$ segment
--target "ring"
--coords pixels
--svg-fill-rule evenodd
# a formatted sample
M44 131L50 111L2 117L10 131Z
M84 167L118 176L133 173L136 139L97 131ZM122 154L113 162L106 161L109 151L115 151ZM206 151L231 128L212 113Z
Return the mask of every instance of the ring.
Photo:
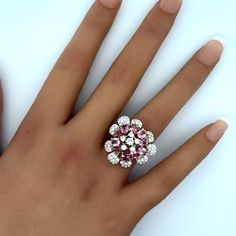
M128 168L132 166L133 161L135 161L142 166L148 162L149 156L153 156L156 154L157 148L155 144L153 144L154 140L154 136L151 131L147 131L142 127L143 125L141 121L137 119L131 119L127 116L121 116L117 121L118 124L113 124L110 128L108 133L112 136L109 140L105 142L104 146L105 150L109 153L107 159L114 165L120 163L121 167Z

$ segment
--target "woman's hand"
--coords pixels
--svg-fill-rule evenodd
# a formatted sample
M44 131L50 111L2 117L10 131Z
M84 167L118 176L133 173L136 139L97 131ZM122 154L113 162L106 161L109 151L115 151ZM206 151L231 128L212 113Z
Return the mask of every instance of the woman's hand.
M178 11L181 6L181 0L162 0L154 6L130 41L121 53L85 105L76 115L72 117L72 111L83 84L98 50L116 15L120 5L120 0L97 0L90 9L83 22L51 72L35 102L0 159L0 228L1 236L55 236L65 236L86 235L91 236L128 235L143 215L169 194L198 163L209 153L223 135L227 127L225 121L218 121L204 128L172 154L152 169L144 176L131 183L127 181L131 169L124 169L117 165L113 166L109 163L103 146L109 126L116 118L135 90L143 75L172 26ZM218 41L213 40L198 51L168 85L134 116L143 120L144 127L153 131L157 138L175 115L201 85L220 58L223 48Z

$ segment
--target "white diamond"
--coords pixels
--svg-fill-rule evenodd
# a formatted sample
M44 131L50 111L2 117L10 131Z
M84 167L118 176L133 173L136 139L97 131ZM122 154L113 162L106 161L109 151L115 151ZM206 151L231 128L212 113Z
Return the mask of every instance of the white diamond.
M119 126L126 124L130 124L130 118L127 116L123 116L119 118L117 122L118 122Z
M114 153L110 153L108 156L108 159L113 165L118 164L120 160L117 155L113 152Z
M135 139L135 144L140 144L140 140L139 139Z
M133 119L131 122L131 124L133 124L137 126L138 128L142 128L142 122L141 121L137 119Z
M127 151L127 146L126 145L122 145L121 148L121 150L125 151L126 149Z
M133 146L131 147L130 148L130 152L133 152L131 153L135 152L136 148Z
M133 138L129 138L126 140L126 144L130 146L132 146L134 143L134 139Z
M140 157L138 158L137 161L138 164L143 165L147 163L148 161L148 156L144 155L146 156Z
M123 168L127 168L131 167L132 163L132 161L130 160L126 161L122 160L121 162L120 160L120 164Z
M149 144L148 147L148 153L150 156L154 156L156 153L157 152L157 148L155 144Z
M109 132L111 135L114 135L119 128L120 127L116 124L114 124L110 127Z
M135 136L133 132L132 131L127 135L132 138Z
M121 136L120 139L123 143L126 139L126 136Z
M104 147L107 153L108 152L112 152L113 150L113 146L111 141L107 141L106 143L105 141Z
M147 132L147 136L149 144L150 143L154 142L154 134L152 132L148 131Z

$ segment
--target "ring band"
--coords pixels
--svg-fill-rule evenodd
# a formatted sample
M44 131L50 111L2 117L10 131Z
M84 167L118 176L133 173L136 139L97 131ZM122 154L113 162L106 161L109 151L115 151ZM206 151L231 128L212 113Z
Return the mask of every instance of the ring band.
M104 145L105 150L109 153L107 159L114 165L120 163L121 167L126 168L131 167L134 161L141 165L148 163L149 156L153 156L156 154L157 148L155 144L153 144L154 140L154 134L150 131L146 131L143 127L143 125L141 121L137 119L131 119L127 116L122 116L117 120L117 124L113 124L109 129L109 133L112 137L107 141L106 141Z

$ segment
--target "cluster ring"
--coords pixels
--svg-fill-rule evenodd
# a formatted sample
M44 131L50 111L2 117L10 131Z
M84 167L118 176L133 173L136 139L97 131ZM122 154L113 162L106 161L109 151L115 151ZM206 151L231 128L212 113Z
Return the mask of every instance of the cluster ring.
M135 160L138 164L143 165L147 163L150 156L155 156L157 149L156 145L153 143L155 138L151 131L146 131L143 127L142 121L135 119L131 119L127 116L122 116L117 120L117 124L113 124L110 128L109 133L111 136L109 140L105 142L104 146L105 150L109 153L107 157L108 161L114 165L119 164L124 168L128 168L132 166L132 165Z

